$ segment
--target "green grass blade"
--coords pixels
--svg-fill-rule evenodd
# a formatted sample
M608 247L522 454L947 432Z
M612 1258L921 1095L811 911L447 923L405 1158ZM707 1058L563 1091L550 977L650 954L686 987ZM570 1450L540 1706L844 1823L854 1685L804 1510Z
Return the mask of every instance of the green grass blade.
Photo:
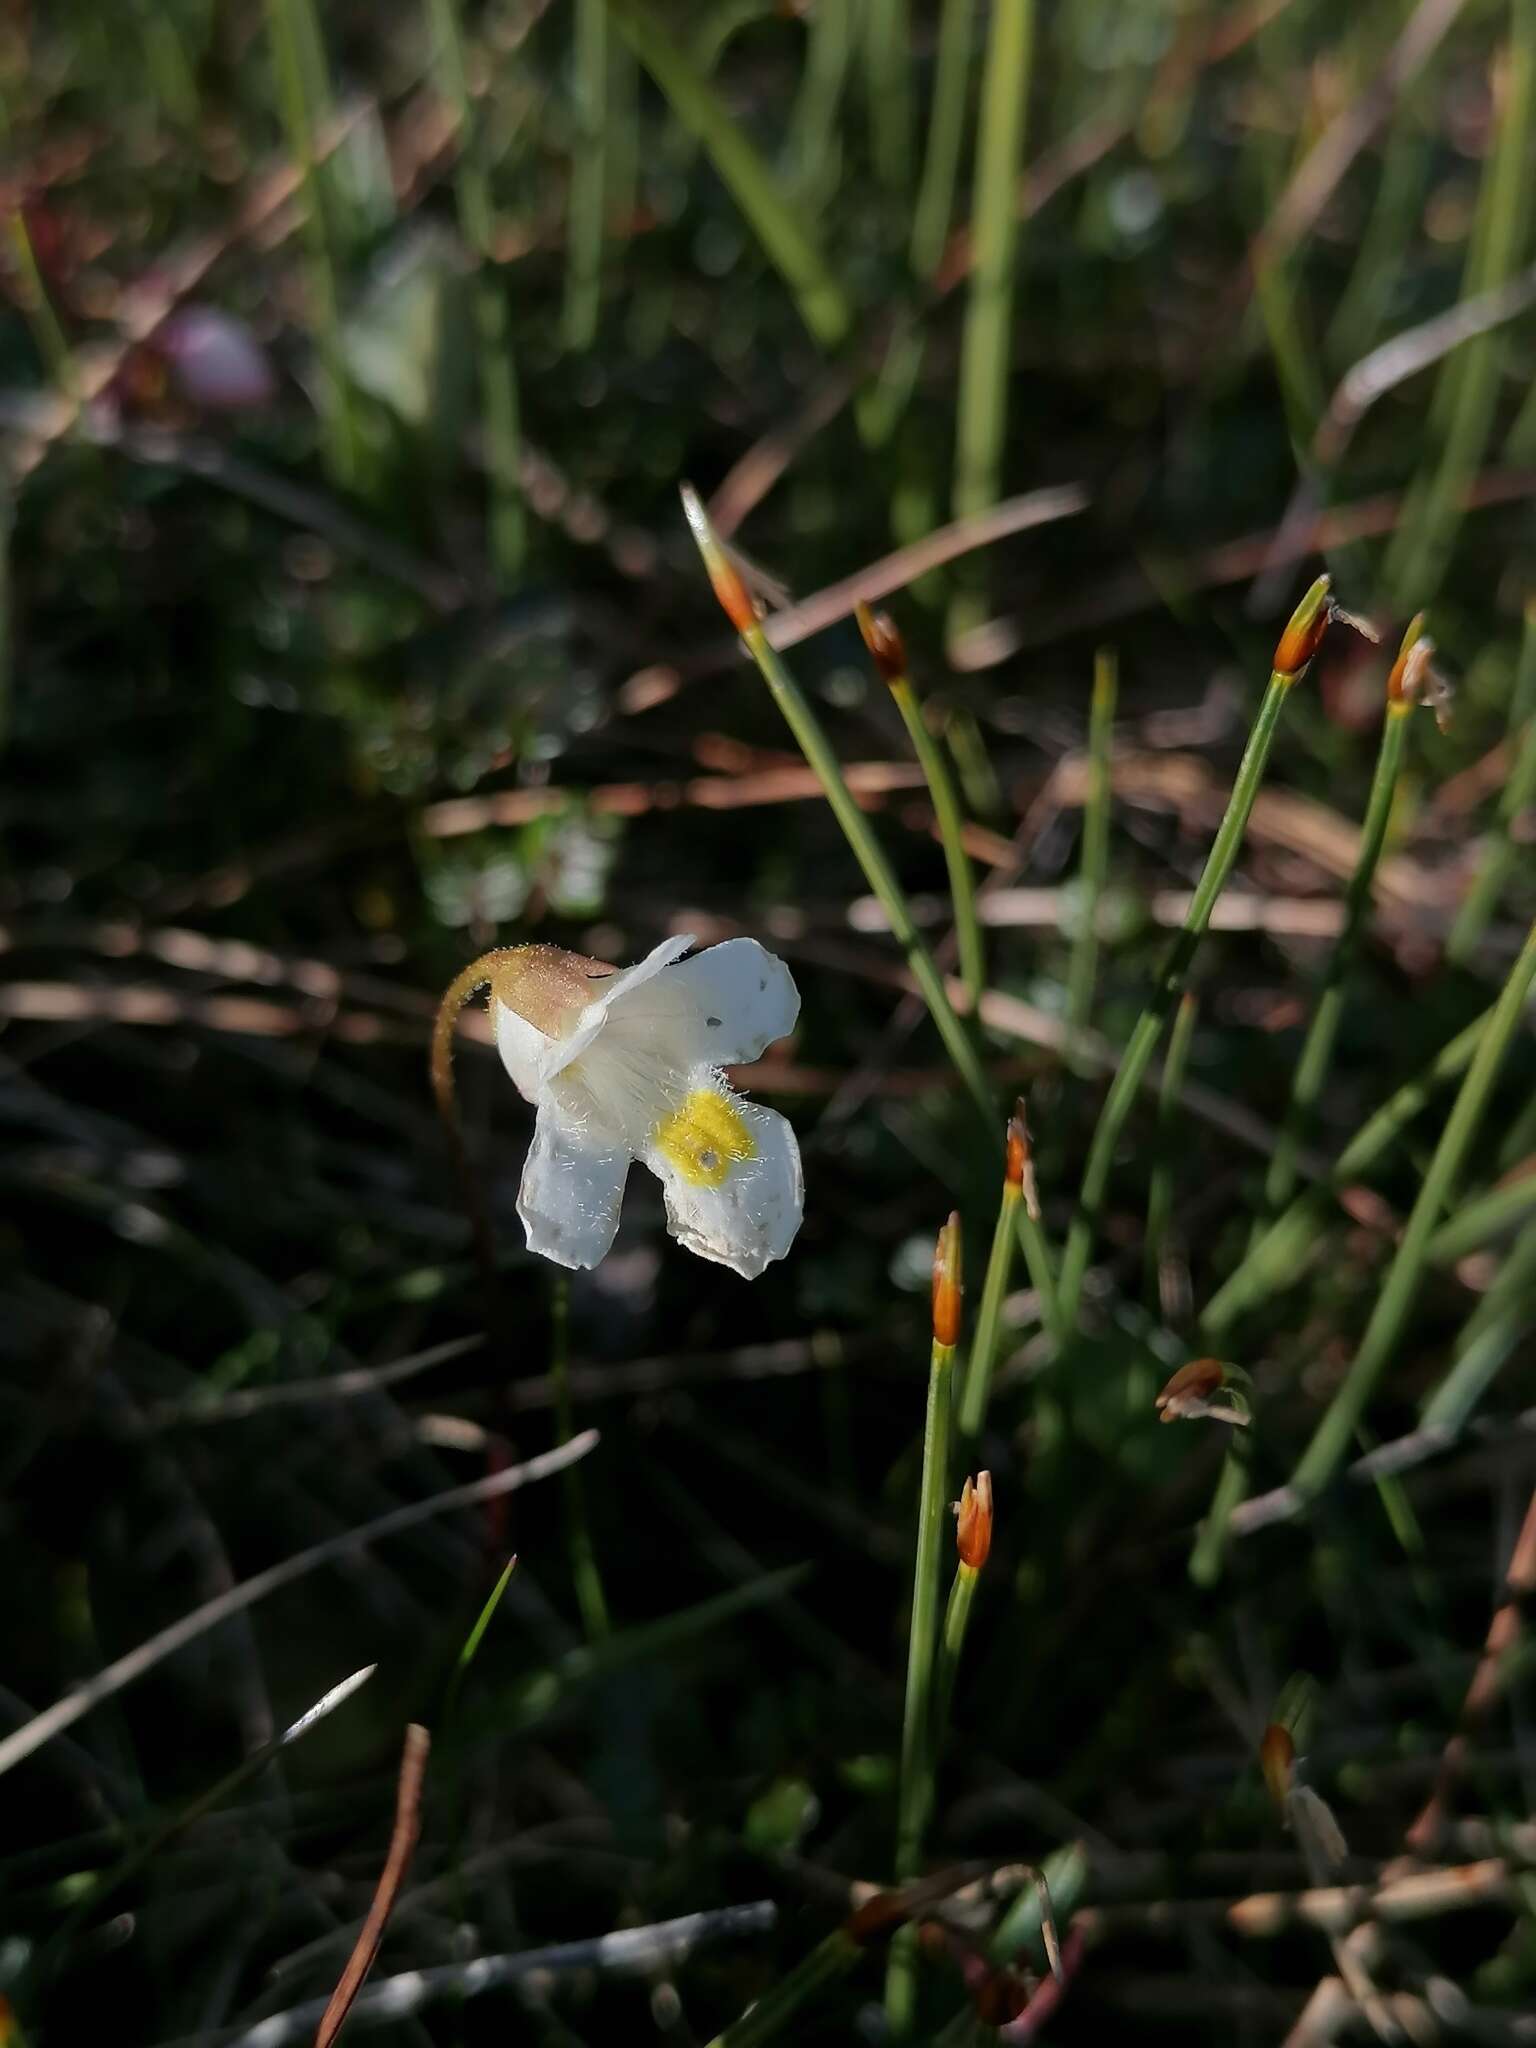
M1108 879L1112 790L1112 741L1118 685L1118 664L1113 650L1100 649L1095 658L1088 745L1088 787L1084 805L1077 922L1067 977L1067 1020L1073 1034L1086 1030L1091 1020L1097 976L1099 947L1098 926L1100 902Z
M606 0L574 0L574 94L578 137L571 167L566 277L563 316L566 345L579 352L590 347L597 334L608 190L607 137L610 73Z
M1492 835L1473 883L1459 908L1446 945L1446 959L1464 965L1475 952L1501 896L1520 859L1521 849L1515 840L1515 825L1536 800L1536 663L1536 602L1527 606L1520 661L1512 693L1508 737L1512 760L1498 804Z
M935 69L924 163L912 223L910 262L914 275L923 280L930 278L939 265L948 237L953 214L954 196L965 131L975 0L941 0Z
M1391 1360L1417 1295L1433 1229L1452 1197L1469 1148L1481 1122L1508 1047L1520 1023L1536 972L1536 928L1534 924L1495 1006L1493 1018L1459 1090L1356 1355L1284 1492L1294 1497L1292 1512L1317 1496L1342 1464L1372 1393Z
M833 348L845 338L853 324L851 307L803 219L779 189L769 169L690 58L669 35L645 0L606 0L619 27L684 126L700 141L759 241L766 256L786 282L810 335L824 347Z
M1145 1294L1150 1310L1166 1315L1162 1284L1164 1250L1173 1208L1181 1094L1198 1008L1195 996L1187 991L1180 1001L1170 1037L1159 1089L1155 1146L1149 1186L1143 1262Z
M1018 213L1017 192L1032 71L1034 0L998 0L993 8L986 55L972 206L973 262L963 334L957 398L953 510L960 519L983 512L998 500L1006 427ZM949 620L950 640L979 622L982 610L979 568L973 566L966 591L958 596Z

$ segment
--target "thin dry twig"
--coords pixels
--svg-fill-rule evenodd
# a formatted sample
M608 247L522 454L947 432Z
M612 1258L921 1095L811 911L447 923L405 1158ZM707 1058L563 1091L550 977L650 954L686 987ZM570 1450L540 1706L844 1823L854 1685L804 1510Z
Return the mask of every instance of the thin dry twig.
M384 1865L367 1916L315 2033L315 2048L331 2048L375 1960L393 1908L407 1874L420 1835L422 1790L431 1742L429 1731L420 1723L410 1723L405 1734L398 1779L395 1820Z

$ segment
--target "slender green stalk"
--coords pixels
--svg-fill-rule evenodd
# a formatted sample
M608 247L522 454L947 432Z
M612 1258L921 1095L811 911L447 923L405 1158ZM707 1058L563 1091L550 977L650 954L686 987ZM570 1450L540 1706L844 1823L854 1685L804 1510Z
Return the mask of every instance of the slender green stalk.
M1098 927L1100 902L1108 879L1112 788L1112 743L1119 670L1113 649L1100 649L1095 657L1088 744L1088 786L1084 804L1077 921L1067 979L1067 1023L1073 1035L1087 1030L1091 1016L1096 984L1099 948Z
M1357 950L1361 929L1370 906L1373 880L1385 842L1403 760L1410 703L1401 697L1389 698L1356 863L1345 897L1342 926L1327 963L1317 1000L1293 1077L1290 1101L1264 1178L1262 1215L1271 1218L1289 1201L1297 1182L1297 1155L1312 1128L1318 1103L1327 1082L1346 999L1345 979Z
M1182 928L1161 971L1155 991L1134 1028L1098 1118L1083 1175L1077 1209L1068 1233L1059 1275L1058 1318L1063 1331L1075 1324L1081 1293L1121 1133L1163 1031L1184 990L1188 973L1214 906L1234 867L1289 691L1308 666L1329 618L1328 578L1322 577L1311 587L1282 636L1265 695L1248 740L1224 814Z
M890 689L922 769L938 825L949 880L961 975L974 1014L985 986L985 955L970 862L964 843L965 826L955 782L906 673L905 647L892 621L884 614L874 614L862 604L858 609L861 631Z
M1494 828L1483 861L1458 911L1446 947L1447 960L1463 964L1472 957L1502 893L1522 856L1514 839L1514 827L1524 812L1536 803L1536 649L1536 603L1527 606L1520 664L1512 695L1508 737L1512 759L1497 808Z
M839 149L838 122L859 23L859 0L844 0L840 6L817 6L809 20L806 58L801 83L790 120L787 152L796 192L803 203L819 210L828 196Z
M299 0L268 0L268 20L283 125L301 176L310 303L315 323L315 342L324 393L322 417L327 463L335 482L348 490L357 484L361 464L361 446L342 342L337 253L329 200L320 173L316 138L323 111L310 97L317 87L316 25ZM324 78L322 52L317 65Z
M1490 1190L1477 1199L1464 1204L1433 1234L1426 1257L1435 1265L1452 1265L1525 1218L1526 1212L1536 1205L1536 1169Z
M436 1720L439 1732L451 1721L460 1690L505 1592L517 1563L514 1555L509 1557L484 1603L459 1652L445 1692L442 1707Z
M429 0L435 47L435 72L438 88L454 112L458 125L459 159L455 175L455 199L462 235L479 262L473 298L479 388L485 415L485 449L490 505L490 557L500 585L508 589L520 579L526 551L526 518L522 492L520 409L506 296L494 259L494 215L489 180L481 160L476 115L469 89L465 51L456 0Z
M571 167L564 316L565 339L569 348L583 351L591 346L597 331L607 204L607 170L606 139L609 79L608 24L606 0L575 0L574 33L574 93L577 122L577 144Z
M1333 1196L1383 1156L1406 1127L1417 1117L1440 1086L1462 1074L1470 1064L1494 1019L1490 1008L1444 1045L1422 1073L1400 1087L1366 1122L1345 1147L1326 1179L1296 1199L1248 1251L1199 1317L1202 1340L1216 1351L1239 1317L1294 1281L1306 1256L1323 1229Z
M906 187L912 151L912 96L910 76L911 27L908 0L866 0L864 46L865 69L873 160L877 179L889 191L899 191Z
M962 1560L957 1565L945 1611L935 1684L934 1733L935 1770L941 1760L944 1737L948 1728L954 1691L980 1570Z
M1008 1289L1017 1237L1017 1215L1022 1206L1022 1182L1012 1173L1013 1145L1010 1131L1009 1170L1005 1177L978 1313L961 1384L958 1417L959 1456L962 1467L968 1466L984 1425L1002 1326L1002 1310Z
M971 47L975 0L941 0L935 69L926 149L912 227L909 262L916 277L927 281L937 268L947 241L953 213L954 195L966 123Z
M940 1564L949 1522L949 1479L955 1345L959 1335L960 1251L958 1216L952 1216L940 1234L934 1269L934 1311L903 1720L894 1868L898 1882L913 1878L919 1870L923 1840L934 1799L936 1759L934 1753L934 1689ZM895 2039L910 2035L915 1997L917 1956L914 1929L906 1928L893 1941L886 1978L885 2013Z
M708 2048L759 2048L776 2038L815 1996L853 1971L867 1950L846 1928L840 1926L813 1948L742 2015L713 2039Z
M1390 1361L1417 1296L1434 1227L1452 1197L1467 1153L1480 1125L1507 1050L1519 1024L1536 975L1536 928L1534 924L1495 1006L1493 1018L1464 1079L1429 1166L1355 1358L1293 1474L1289 1489L1302 1505L1316 1496L1333 1476L1348 1451L1369 1399Z
M76 384L72 352L50 298L38 265L24 216L18 207L8 212L7 237L17 273L22 308L46 372L62 395L69 397L75 394Z
M1423 1430L1444 1432L1448 1442L1458 1436L1503 1365L1529 1335L1531 1286L1536 1282L1536 1222L1526 1226L1510 1250L1494 1282L1458 1336L1452 1366L1423 1407L1420 1426Z
M1415 481L1382 567L1383 583L1398 600L1432 596L1441 579L1461 516L1465 489L1481 465L1496 411L1501 366L1507 353L1507 338L1495 331L1472 339L1448 358L1441 372L1431 411L1431 429L1441 448L1433 474ZM1533 131L1536 127L1536 0L1511 0L1510 37L1500 120L1480 190L1478 218L1462 284L1465 299L1506 282L1520 266L1529 224Z
M971 517L989 508L998 498L1006 428L1015 262L1018 228L1017 187L1031 84L1034 0L994 0L987 46L972 203L973 262L959 368L953 508L956 517ZM980 621L981 585L970 579L952 607L949 624L950 639Z
M611 1634L611 1621L590 1528L584 1486L574 1465L563 1474L567 1545L577 1599L588 1643L598 1643ZM569 1377L569 1274L558 1267L551 1272L551 1349L550 1370L555 1400L556 1424L559 1444L566 1443L577 1433Z
M1149 1306L1155 1313L1162 1310L1161 1280L1165 1241L1172 1214L1181 1094L1198 1007L1195 995L1187 991L1181 999L1174 1021L1159 1088L1155 1146L1149 1186L1144 1257L1145 1294Z
M772 263L788 286L810 335L824 347L836 347L853 326L851 306L801 216L779 189L769 169L690 58L671 38L645 0L607 0L618 26L684 126L700 141Z

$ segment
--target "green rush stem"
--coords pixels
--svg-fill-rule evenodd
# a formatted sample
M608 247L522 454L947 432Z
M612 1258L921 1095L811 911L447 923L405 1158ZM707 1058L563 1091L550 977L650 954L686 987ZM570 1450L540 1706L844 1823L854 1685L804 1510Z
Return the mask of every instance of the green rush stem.
M1222 1463L1210 1507L1198 1528L1188 1567L1191 1580L1200 1587L1212 1587L1220 1577L1225 1557L1228 1527L1233 1513L1250 1491L1253 1428L1233 1429Z
M490 559L502 588L513 586L522 572L526 546L526 520L522 494L520 409L506 297L493 257L494 217L489 181L479 156L476 114L471 97L457 0L428 0L435 44L437 85L457 117L459 158L455 176L455 198L462 236L479 263L472 293L478 379L485 416L485 448L490 504Z
M1426 1255L1432 1264L1452 1265L1514 1224L1523 1221L1527 1211L1536 1205L1536 1170L1529 1170L1516 1180L1494 1188L1477 1199L1464 1204L1431 1238Z
M873 163L878 181L888 190L900 192L906 185L912 150L912 97L910 77L911 26L908 0L864 0L864 57Z
M1183 925L1159 977L1157 988L1134 1028L1098 1118L1083 1175L1078 1205L1070 1226L1061 1264L1058 1291L1058 1320L1064 1332L1075 1325L1083 1285L1121 1133L1167 1021L1184 990L1188 973L1216 901L1234 867L1283 708L1297 675L1273 671L1242 758L1227 806Z
M1494 830L1480 866L1458 910L1446 946L1446 960L1465 965L1474 954L1501 895L1522 853L1514 838L1514 828L1523 813L1536 802L1536 706L1531 701L1536 688L1536 605L1527 608L1520 662L1512 694L1508 739L1513 758L1497 808Z
M1355 867L1345 897L1342 926L1327 963L1318 997L1294 1074L1289 1104L1264 1178L1262 1217L1274 1217L1292 1196L1297 1180L1297 1153L1311 1129L1319 1100L1327 1082L1346 999L1345 978L1353 961L1370 903L1373 879L1385 843L1404 755L1410 704L1394 699L1386 707L1381 740ZM1263 1225L1257 1220L1255 1237Z
M595 1644L611 1634L611 1622L590 1528L580 1468L571 1465L563 1475L568 1547L572 1576L588 1642ZM551 1349L550 1364L559 1444L563 1445L576 1434L573 1402L569 1378L569 1273L556 1267L551 1272Z
M839 110L847 82L858 24L858 0L844 0L842 5L815 7L807 26L807 47L801 82L789 123L788 155L795 187L803 203L819 210L828 196L825 189L837 144Z
M1053 1255L1042 1224L1032 1217L1026 1204L1021 1201L1016 1208L1015 1217L1017 1232L1032 1286L1037 1297L1041 1325L1060 1341L1064 1335L1059 1324L1059 1295Z
M16 266L22 307L43 365L62 396L75 396L76 384L72 352L43 281L24 216L18 207L10 211L7 226L11 254Z
M1005 1179L978 1312L961 1385L958 1412L960 1464L967 1468L984 1425L1000 1337L1003 1304L1007 1294L1017 1236L1017 1217L1023 1208L1021 1188Z
M810 1999L851 1972L866 1952L866 1947L840 1927L825 1938L744 2013L709 2043L707 2048L759 2048L777 2037Z
M1144 1257L1145 1292L1149 1308L1157 1314L1161 1307L1161 1278L1164 1244L1173 1209L1175 1144L1180 1118L1181 1093L1198 1006L1192 992L1182 996L1174 1021L1159 1087L1154 1154L1149 1184Z
M851 306L800 214L780 190L770 170L688 54L670 36L645 0L606 0L615 21L680 121L700 141L772 264L788 286L810 335L824 348L835 348L849 333L853 320Z
M830 806L874 896L878 899L948 1052L991 1132L995 1126L992 1092L974 1042L951 1004L943 979L913 919L903 891L865 815L849 791L833 749L801 688L759 626L750 627L742 636L809 765L817 775Z
M902 1737L895 1867L898 1882L914 1877L919 1869L923 1837L934 1801L933 1704L940 1558L949 1524L949 1450L952 1427L954 1347L934 1342L931 1352ZM894 2036L899 2039L911 2033L917 1960L915 1930L907 1929L893 1941L886 1979L886 2014Z
M976 0L941 0L934 76L926 149L912 227L909 264L918 280L928 280L938 267L948 237L966 121L972 30Z
M1530 1288L1536 1280L1536 1224L1528 1224L1509 1251L1495 1280L1458 1336L1452 1366L1422 1408L1420 1427L1427 1431L1443 1431L1448 1441L1457 1436L1504 1364L1530 1330Z
M974 879L964 840L964 822L953 777L906 675L891 681L890 688L923 771L938 824L950 886L961 976L974 1012L985 986L985 961L982 932L976 906Z
M1465 488L1482 463L1496 412L1501 367L1508 352L1505 336L1493 332L1473 338L1448 358L1440 374L1430 412L1431 444L1439 442L1439 459L1432 474L1415 480L1382 566L1383 586L1399 600L1410 593L1416 605L1432 601L1455 539ZM1519 267L1529 225L1533 119L1536 115L1536 0L1511 0L1506 88L1498 128L1485 166L1474 232L1461 286L1464 299L1508 281ZM1509 437L1514 444L1521 433L1522 413Z
M606 0L576 0L574 32L575 98L578 133L571 169L564 318L566 346L581 351L591 346L597 332L607 197L606 124L609 83L608 23Z
M321 86L314 76L317 65L324 78L323 54L316 51L317 25L298 0L268 0L268 17L282 119L300 173L310 292L316 325L316 345L326 392L323 420L329 466L335 481L344 488L354 488L360 474L361 448L343 349L335 241L329 201L320 173L315 137L321 110L311 102L311 91Z
M1492 1008L1475 1019L1442 1048L1422 1073L1403 1085L1358 1129L1324 1180L1297 1198L1247 1253L1207 1305L1199 1321L1202 1340L1217 1350L1239 1317L1297 1278L1302 1262L1321 1231L1332 1196L1381 1158L1442 1085L1465 1072L1495 1018Z
M1108 879L1112 780L1111 754L1118 681L1117 659L1112 649L1100 649L1095 656L1088 745L1088 786L1084 805L1077 928L1073 942L1067 980L1067 1024L1073 1035L1086 1030L1091 1016L1098 968L1098 921L1100 900Z
M1494 1007L1492 1019L1460 1087L1355 1358L1293 1474L1290 1489L1303 1504L1317 1495L1333 1476L1347 1452L1371 1395L1391 1358L1415 1301L1434 1227L1452 1197L1465 1157L1480 1125L1510 1041L1520 1023L1536 972L1536 928L1534 924Z
M962 1560L958 1563L946 1607L935 1683L932 1737L932 1763L935 1774L940 1767L960 1661L980 1571Z
M1006 428L1015 262L1018 228L1017 188L1031 83L1034 0L996 0L992 12L986 53L972 202L973 261L958 377L953 511L957 518L973 517L997 501ZM950 611L950 637L978 621L981 608L974 567Z

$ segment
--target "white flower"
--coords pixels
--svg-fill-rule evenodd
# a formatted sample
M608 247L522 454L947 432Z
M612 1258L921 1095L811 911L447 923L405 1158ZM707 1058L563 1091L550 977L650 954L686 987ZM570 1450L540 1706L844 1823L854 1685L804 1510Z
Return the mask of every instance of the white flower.
M794 1133L782 1115L738 1097L722 1078L721 1066L751 1060L793 1028L799 996L786 966L753 939L732 939L683 961L691 935L666 939L640 963L623 971L552 946L526 946L492 958L490 1004L498 1048L511 1078L538 1114L517 1203L530 1249L570 1268L595 1267L613 1242L630 1162L639 1158L663 1183L669 1230L688 1248L750 1279L787 1253L800 1225L803 1203L801 1164Z

